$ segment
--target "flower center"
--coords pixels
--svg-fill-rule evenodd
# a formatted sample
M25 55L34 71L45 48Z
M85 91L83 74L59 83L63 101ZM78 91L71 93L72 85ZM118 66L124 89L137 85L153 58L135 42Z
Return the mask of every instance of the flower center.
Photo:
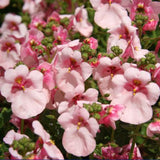
M30 87L32 84L33 83L29 80L25 80L22 76L20 76L16 78L14 83L12 87L12 91L11 89L12 93L16 93L16 92L21 90L25 91L25 89Z

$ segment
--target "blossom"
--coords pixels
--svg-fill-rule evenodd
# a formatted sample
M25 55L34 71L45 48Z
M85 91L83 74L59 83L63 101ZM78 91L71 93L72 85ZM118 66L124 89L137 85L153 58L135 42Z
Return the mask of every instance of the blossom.
M87 10L83 7L85 6L80 6L82 7L77 7L75 10L73 21L74 28L75 30L81 32L79 33L86 37L89 37L91 34L93 30L93 27L91 23L89 23L88 18Z
M4 20L0 29L0 33L4 35L8 35L13 36L18 39L25 38L27 32L27 28L25 24L21 22L23 21L22 20L21 16L10 13L8 13L7 15L6 13Z
M151 81L151 77L150 73L146 71L140 70L137 68L129 67L129 68L125 70L124 74L115 75L112 80L114 87L114 91L116 91L112 94L115 94L111 104L121 104L125 106L123 113L120 118L121 121L133 124L140 124L145 122L151 119L152 117L152 110L151 105L155 104L158 99L160 94L160 90L158 85L156 83L152 82Z
M131 148L131 144L133 143L129 143L129 144L122 147L113 147L110 145L106 147L102 147L102 156L106 159L129 159L129 155ZM142 159L142 157L138 147L135 145L133 152L132 160L133 159Z
M93 78L98 82L99 89L102 95L109 94L111 94L108 98L108 99L112 99L112 93L111 95L112 90L113 86L112 85L112 78L117 74L123 73L123 70L122 70L119 57L114 57L116 58L111 59L107 57L102 57L99 59L99 63L98 66L94 68L93 74Z
M7 0L3 1L5 0L0 0L0 9L4 8L9 5L10 1L11 0Z
M54 141L51 140L50 137L49 133L46 132L43 127L41 123L37 120L36 120L32 122L33 130L34 128L34 133L38 135L39 137L39 138L36 143L36 147L37 147L36 149L38 153L35 154L37 155L39 159L46 159L50 158L55 159L64 159L62 154L60 150L57 147L54 142ZM40 149L40 150L38 149L39 147Z
M96 143L94 137L95 137L98 130L99 126L97 122L94 118L89 118L89 114L87 110L84 108L76 106L74 112L65 112L60 115L58 119L58 121L60 124L65 130L63 135L62 142L64 147L67 152L72 154L76 156L86 156L92 153L94 150L96 146Z
M110 29L116 27L114 26L119 26L123 20L127 21L129 18L127 13L125 9L126 8L124 8L119 4L121 3L115 3L111 1L108 2L108 0L106 3L101 0L90 0L90 2L93 7L96 11L95 13L94 20L96 24L104 29Z
M84 43L89 44L90 48L93 49L97 49L98 45L98 43L97 39L93 38L95 37L89 37L91 38L86 38L84 41Z
M84 91L84 82L80 74L74 70L73 70L69 72L65 69L61 69L61 72L57 73L56 76L56 83L58 88L63 92L64 92L66 97L69 95L70 99L71 97L70 95L74 96L73 97L78 93L82 91Z
M39 59L38 56L42 54L42 50L39 50L38 52L38 47L36 51L36 47L41 46L44 50L44 46L41 44L41 40L44 38L44 34L40 31L37 29L33 28L28 31L27 36L24 42L21 46L20 55L21 60L28 66L31 67L37 67L38 63L39 63Z
M26 65L20 65L14 69L9 69L5 71L3 84L1 88L1 93L7 100L7 101L12 103L11 105L12 111L16 116L22 119L27 119L37 115L41 113L45 108L45 107L49 100L49 95L48 91L44 88L43 87L43 74L37 70L29 71Z
M19 154L18 151L13 148L12 145L14 141L15 140L19 140L24 137L29 138L27 135L23 134L17 133L13 130L10 130L3 139L3 140L6 144L10 145L9 151L13 159L22 159L23 158L22 155Z
M67 47L62 50L62 51L58 53L57 57L56 66L55 66L58 71L61 68L66 68L68 71L69 72L73 70L77 71L83 78L85 81L92 73L92 69L90 65L86 62L83 62L83 60L81 56L81 52L80 52L77 50L75 50L75 51L68 47Z
M68 109L74 107L72 106L78 104L83 103L81 104L86 103L87 103L91 102L89 103L97 102L98 98L98 92L97 90L93 88L90 88L85 91L83 90L77 90L79 91L75 93L77 94L71 93L72 94L67 94L67 96L63 97L66 99L61 102L60 103L58 106L58 111L60 114L65 111L68 111ZM72 95L73 94L75 95Z
M5 70L11 68L15 66L18 61L20 61L20 44L15 42L14 38L7 36L2 36L0 40L0 50L1 48L0 57L0 66L2 66Z
M152 137L155 135L153 134L160 134L160 121L158 120L154 121L156 122L151 122L148 126L146 132L147 136Z
M129 6L126 6L126 7L130 13L130 16L132 20L134 20L137 13L146 15L148 18L148 20L147 22L143 27L144 32L146 30L154 30L156 27L158 23L159 19L158 15L160 12L160 8L159 10L160 4L160 2L154 2L151 0L134 0L129 2L131 3L127 5Z
M35 1L29 0L24 0L24 3L22 8L23 12L26 12L30 14L31 16L32 17L33 17L37 14L39 14L39 17L44 17L44 13L42 11L45 5L45 3L41 0L33 0Z
M124 107L123 105L102 105L102 109L103 108L101 112L99 112L99 113L101 117L99 121L100 124L103 124L107 126L107 127L110 126L111 126L115 131L116 127L115 121L119 120L123 111Z
M55 73L53 69L51 68L53 68L52 65L46 62L42 62L37 68L38 70L42 72L44 76L43 77L43 81L45 86L50 90L52 90L55 86L55 82L56 84L55 79Z

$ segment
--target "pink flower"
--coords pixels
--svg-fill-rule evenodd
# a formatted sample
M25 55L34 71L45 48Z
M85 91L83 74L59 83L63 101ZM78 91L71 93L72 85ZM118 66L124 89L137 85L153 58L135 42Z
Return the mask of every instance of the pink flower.
M37 29L33 28L29 30L25 41L21 46L21 51L20 49L21 54L20 55L21 59L27 66L32 67L37 67L37 66L39 62L38 55L39 57L42 53L42 51L40 51L36 50L36 47L39 46L43 47L45 50L45 47L41 44L41 40L44 38L44 34L40 31Z
M149 30L154 30L156 27L159 20L158 14L160 13L160 8L159 10L160 4L160 2L154 2L151 0L132 0L134 1L130 1L130 3L127 8L129 10L131 19L134 20L135 16L137 13L146 15L148 18L148 22L144 25L143 29L144 31Z
M28 138L29 137L23 134L17 133L13 130L10 130L3 139L3 140L6 144L10 145L9 151L13 159L22 159L23 158L18 152L18 151L13 149L12 145L14 140L19 140L24 137Z
M55 54L53 53L61 51L65 48L71 48L73 50L79 50L82 44L79 40L80 39L77 39L72 41L68 40L67 41L67 42L63 44L59 44L54 47L53 48L51 51L51 53Z
M67 152L72 154L76 156L86 156L92 153L94 150L96 146L96 143L94 137L95 137L98 130L99 126L97 122L94 118L89 118L89 114L87 110L84 108L77 106L74 111L75 112L65 112L60 115L58 119L58 121L65 130L63 135L62 142L64 147Z
M102 105L102 109L103 108L101 112L99 112L99 113L101 117L101 119L99 121L100 124L103 124L107 126L107 127L110 126L111 126L115 131L116 127L115 121L119 120L123 111L124 107L123 105Z
M160 90L158 85L156 83L152 82L151 81L151 76L149 72L137 69L138 68L128 67L130 68L126 69L123 75L122 74L116 75L114 76L112 81L114 88L113 94L115 94L111 104L121 104L125 106L123 113L120 118L121 121L126 122L132 124L140 124L145 122L151 119L152 117L152 110L151 105L155 104L158 99L160 94Z
M128 20L129 18L127 12L119 3L120 2L116 3L115 3L111 1L108 2L107 0L106 4L104 1L100 0L90 0L90 2L93 7L96 11L95 13L94 20L96 24L104 29L108 28L109 29L116 27L120 25L123 19Z
M18 117L22 119L27 119L37 115L41 113L45 108L45 107L49 100L49 94L47 90L43 88L43 74L40 72L36 70L30 71L28 69L25 65L20 65L14 69L10 69L6 70L4 77L4 82L1 88L1 94L6 98L8 102L11 102L12 112Z
M129 159L129 155L131 148L132 143L129 143L129 144L122 147L113 147L110 145L107 147L102 147L102 154L103 158L108 159ZM142 159L141 154L138 147L135 145L133 152L132 159Z
M15 42L15 41L12 37L8 36L2 36L0 40L0 51L1 49L0 56L0 66L2 66L5 70L9 68L13 68L16 64L16 63L20 61L20 44Z
M21 16L12 14L10 13L9 13L5 15L5 18L0 29L1 34L6 35L12 36L11 35L18 39L23 38L25 38L27 32L27 28L25 24L21 22L23 21L22 20Z
M52 90L55 86L55 73L53 69L52 71L52 65L46 62L44 62L40 64L37 68L38 70L42 72L44 77L43 78L44 85L50 90Z
M60 103L58 107L58 111L60 114L64 112L64 111L68 111L69 109L73 107L73 105L80 104L80 103L84 104L82 103L87 103L91 102L89 103L97 102L98 98L98 92L97 90L93 88L91 88L87 89L84 93L84 90L78 90L80 91L75 94L74 93L68 94L65 97L66 100L64 100ZM72 95L73 94L75 95Z
M152 137L155 135L153 134L160 134L160 121L158 120L154 121L156 122L152 122L148 125L147 130L146 132L147 136Z
M9 5L10 1L11 0L0 0L0 9L2 9Z
M88 17L87 10L83 7L85 6L80 6L82 7L77 7L75 10L73 22L74 27L75 31L81 32L79 33L86 37L89 37L92 33L93 29L93 25L92 27L91 23L88 22Z
M98 45L98 43L97 39L93 38L95 37L89 37L91 38L86 38L84 41L84 43L89 44L91 49L97 49Z
M158 63L157 62L155 70L153 72L152 77L155 82L160 86L160 64Z
M60 26L58 27L57 28L55 32L54 30L54 35L55 41L53 43L63 44L67 42L68 31L61 26Z
M32 19L29 25L30 30L32 28L38 28L40 26L45 27L46 26L46 22L41 18L37 16L36 16L33 18Z
M99 63L97 67L94 69L93 73L93 77L96 81L97 80L100 91L102 95L109 94L111 94L112 90L112 78L117 74L123 73L123 70L122 70L120 61L119 57L114 57L116 58L111 59L107 57L103 57L99 59ZM112 95L111 95L107 98L112 99Z
M60 150L57 147L54 142L50 139L50 135L46 132L41 124L38 120L34 120L36 121L33 121L32 125L34 130L34 133L38 135L39 137L40 135L40 137L37 142L36 145L37 145L36 152L37 152L36 155L37 155L39 159L46 159L50 158L55 159L64 159L62 154Z
M42 12L44 8L45 4L43 0L33 0L35 1L31 0L24 0L24 3L22 8L23 12L28 12L31 16L32 17L36 16L37 13L39 16L39 17L44 16L44 13Z
M80 74L83 78L85 81L92 73L92 69L90 65L86 62L83 62L83 60L81 56L81 52L80 52L77 50L74 51L70 48L67 47L62 50L62 51L57 54L58 59L56 63L56 66L57 70L60 70L60 68L66 68L68 71L69 72L73 70L74 70L80 73Z
M131 20L126 20L128 21L122 21L121 25L117 27L113 27L115 28L109 30L108 32L112 34L109 37L107 44L107 51L108 53L112 53L111 48L113 46L119 46L123 51L121 55L121 57L125 59L130 57L134 58L138 60L144 56L148 51L149 50L141 49L141 46L139 38L137 34L137 28L131 25Z
M84 89L84 82L81 76L77 71L73 70L69 72L65 69L61 69L59 73L57 73L56 78L56 82L57 86L60 90L64 92L66 97L68 96L71 97L70 94L74 97L78 93L82 91L83 93Z

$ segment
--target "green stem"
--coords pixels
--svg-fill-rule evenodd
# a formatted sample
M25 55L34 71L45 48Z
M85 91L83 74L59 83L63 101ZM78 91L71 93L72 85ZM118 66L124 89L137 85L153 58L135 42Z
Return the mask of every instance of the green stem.
M21 129L20 127L21 131L21 134L23 134L24 130L24 119L21 119Z
M116 130L112 129L111 136L111 142L114 142L114 135L115 131Z
M129 155L129 159L131 160L133 155L134 148L136 143L136 136L137 138L136 133L138 133L139 130L141 126L139 125L137 126L135 127L137 128L135 128L132 142L131 149Z

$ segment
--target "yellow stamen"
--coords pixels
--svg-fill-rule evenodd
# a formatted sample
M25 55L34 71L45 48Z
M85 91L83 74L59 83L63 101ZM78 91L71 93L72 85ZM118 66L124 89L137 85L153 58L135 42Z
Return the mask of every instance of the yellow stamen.
M22 87L23 91L25 91L25 87L23 85Z
M55 145L55 142L52 140L50 140L51 144Z
M77 130L79 130L81 123L82 122L78 122L77 125Z
M135 47L135 50L138 51L140 49L137 47Z
M136 89L134 87L133 92L134 97L136 93Z
M138 8L144 8L144 3L138 3L137 7L138 5Z
M71 71L71 67L69 67L68 70L69 74Z
M119 35L119 39L123 38L122 37L122 35Z
M15 82L19 84L21 84L22 80L22 77L19 77L15 79Z

